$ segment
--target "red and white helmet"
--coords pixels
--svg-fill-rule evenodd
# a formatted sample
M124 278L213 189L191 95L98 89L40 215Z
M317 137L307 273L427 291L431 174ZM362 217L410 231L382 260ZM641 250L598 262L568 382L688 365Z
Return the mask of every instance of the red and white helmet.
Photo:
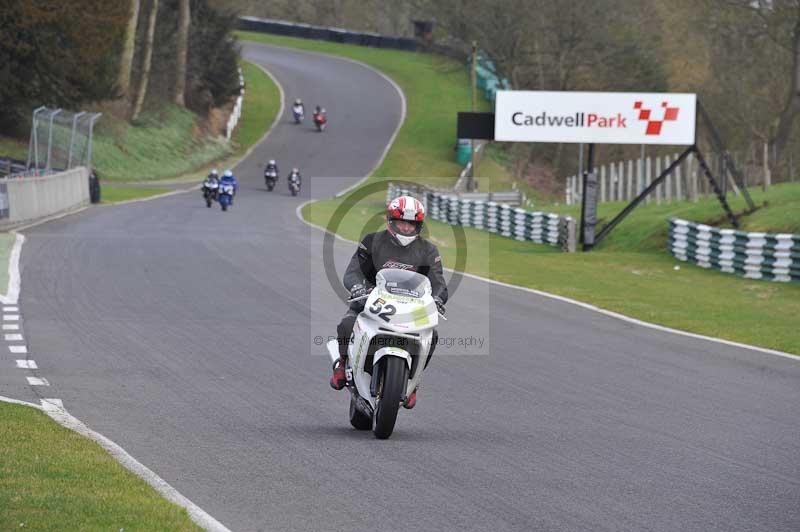
M390 234L399 245L407 246L417 238L421 231L424 223L425 214L423 204L415 198L411 196L401 196L392 200L387 207L387 228ZM407 222L413 225L413 229L409 230L401 230L397 223L398 221Z

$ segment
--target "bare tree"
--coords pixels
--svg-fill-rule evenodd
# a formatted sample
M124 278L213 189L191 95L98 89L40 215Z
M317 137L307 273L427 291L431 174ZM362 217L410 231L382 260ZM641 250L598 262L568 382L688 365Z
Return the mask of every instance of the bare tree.
M122 98L126 98L130 90L130 86L131 74L135 49L136 28L138 23L140 4L139 0L130 0L130 8L128 22L126 27L122 53L120 59L120 65L117 83L118 89Z
M144 45L144 54L142 72L136 98L131 117L131 120L136 120L140 114L146 95L150 72L156 23L159 3L159 0L152 0L151 10L148 21L147 35Z
M187 60L189 33L189 29L191 17L190 8L190 0L180 0L180 9L178 25L177 44L177 60L175 89L173 100L176 105L185 106L185 97Z

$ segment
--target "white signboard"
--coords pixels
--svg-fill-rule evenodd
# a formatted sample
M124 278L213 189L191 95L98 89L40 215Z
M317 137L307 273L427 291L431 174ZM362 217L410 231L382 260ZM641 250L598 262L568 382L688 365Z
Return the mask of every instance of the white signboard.
M495 120L495 141L630 144L693 145L695 141L696 94L679 93L621 93L599 92L498 91L496 97Z

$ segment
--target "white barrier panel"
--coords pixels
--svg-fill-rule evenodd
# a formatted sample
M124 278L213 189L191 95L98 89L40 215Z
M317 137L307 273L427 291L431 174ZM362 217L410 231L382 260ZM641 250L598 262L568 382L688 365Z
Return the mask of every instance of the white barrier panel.
M34 221L49 216L72 210L89 204L90 199L88 171L84 166L74 169L41 177L32 177L5 179L0 179L0 183L6 185L9 214L8 219L0 219L0 225L17 225L24 222Z

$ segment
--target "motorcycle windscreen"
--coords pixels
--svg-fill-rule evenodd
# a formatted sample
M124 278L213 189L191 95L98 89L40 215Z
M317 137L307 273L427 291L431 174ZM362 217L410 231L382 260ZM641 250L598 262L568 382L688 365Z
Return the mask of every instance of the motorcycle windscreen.
M383 269L378 272L376 276L376 284L379 286L383 285L386 291L392 294L420 298L431 291L430 280L426 277L418 273L411 271L396 269Z

